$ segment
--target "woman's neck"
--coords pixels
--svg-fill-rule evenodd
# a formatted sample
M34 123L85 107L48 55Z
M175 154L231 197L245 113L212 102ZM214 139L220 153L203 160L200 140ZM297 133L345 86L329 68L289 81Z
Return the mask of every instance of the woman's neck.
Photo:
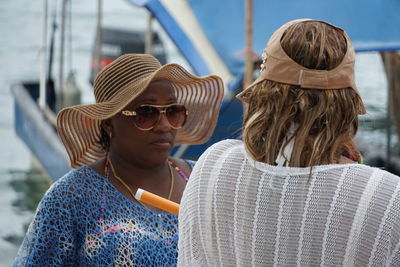
M159 163L150 163L147 165L143 164L140 162L128 161L117 155L113 154L109 154L108 159L113 166L116 173L115 174L122 178L125 182L133 186L137 185L150 184L155 184L155 185L169 176L169 173L167 159Z

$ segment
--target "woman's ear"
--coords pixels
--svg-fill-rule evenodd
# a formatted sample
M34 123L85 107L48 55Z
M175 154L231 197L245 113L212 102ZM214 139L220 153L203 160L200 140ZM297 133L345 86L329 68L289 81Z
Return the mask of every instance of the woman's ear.
M113 128L111 122L111 120L109 119L105 120L104 119L101 123L101 128L107 133L110 138L111 138L113 134L112 131L113 133Z

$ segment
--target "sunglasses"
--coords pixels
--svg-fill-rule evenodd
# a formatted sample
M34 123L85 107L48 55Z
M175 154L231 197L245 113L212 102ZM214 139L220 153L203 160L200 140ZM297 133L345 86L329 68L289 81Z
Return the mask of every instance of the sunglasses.
M134 125L140 130L144 131L148 131L154 128L161 119L161 114L165 114L166 117L170 125L173 129L177 129L181 128L185 124L188 113L184 105L174 104L168 105L142 105L132 111L127 110L121 111L122 115L129 116L133 118Z

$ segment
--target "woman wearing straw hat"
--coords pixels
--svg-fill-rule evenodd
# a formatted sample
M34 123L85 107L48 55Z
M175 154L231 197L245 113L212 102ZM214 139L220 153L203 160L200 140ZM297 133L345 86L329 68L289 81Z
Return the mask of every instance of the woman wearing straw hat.
M128 54L118 58L99 73L94 84L95 104L68 107L60 111L57 120L57 129L69 155L73 170L53 184L42 200L13 265L56 266L171 266L176 265L177 249L177 216L135 200L133 195L139 187L179 203L190 169L184 161L167 157L174 145L187 144L199 144L208 140L214 129L223 92L223 82L218 76L196 77L177 64L161 65L152 55Z
M179 246L178 265L183 266L400 266L400 178L382 170L361 164L361 157L353 142L358 126L358 115L366 112L354 81L354 68L355 54L350 40L342 29L322 21L304 19L292 21L284 25L273 34L265 49L259 78L237 97L247 104L243 125L243 140L226 140L213 145L198 160L182 198L179 216Z

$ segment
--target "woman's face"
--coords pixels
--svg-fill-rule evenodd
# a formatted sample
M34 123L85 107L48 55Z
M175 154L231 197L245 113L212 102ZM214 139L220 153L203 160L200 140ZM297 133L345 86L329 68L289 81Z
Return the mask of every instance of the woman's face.
M167 158L174 144L174 140L177 132L169 123L164 113L151 130L144 131L137 128L134 123L133 117L123 115L120 113L110 119L109 124L112 129L112 137L110 141L110 152L130 163L142 167L151 167L155 165L162 164ZM133 111L140 106L147 104L152 105L166 105L176 103L177 100L172 85L167 80L153 81L143 93L122 110Z

